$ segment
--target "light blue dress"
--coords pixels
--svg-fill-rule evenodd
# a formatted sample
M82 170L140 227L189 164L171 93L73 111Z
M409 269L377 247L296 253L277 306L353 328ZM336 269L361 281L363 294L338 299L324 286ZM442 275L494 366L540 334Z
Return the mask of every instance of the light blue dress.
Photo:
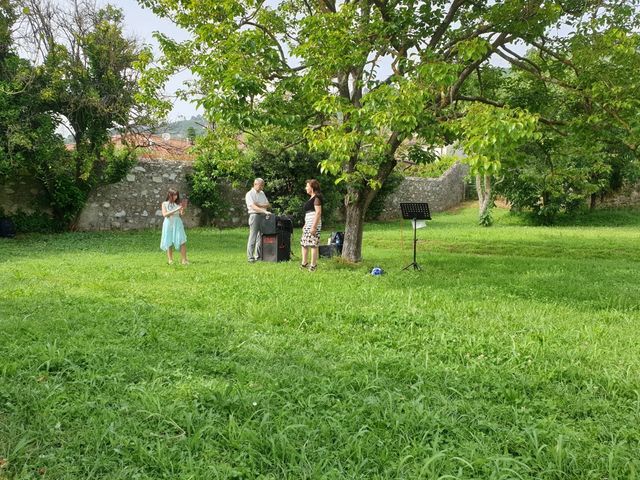
M175 249L179 249L182 244L186 243L187 239L182 220L178 212L165 218L162 227L162 233L160 245L161 250L166 251L173 245ZM171 211L177 209L178 205L174 203L166 201L163 205L167 211Z

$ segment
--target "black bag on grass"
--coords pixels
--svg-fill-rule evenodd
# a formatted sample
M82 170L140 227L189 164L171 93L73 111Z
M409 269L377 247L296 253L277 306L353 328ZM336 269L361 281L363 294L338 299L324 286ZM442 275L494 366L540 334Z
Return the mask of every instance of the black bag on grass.
M338 232L332 232L330 237L330 241L329 244L331 245L335 245L335 248L339 255L340 253L341 255L344 241L344 232Z

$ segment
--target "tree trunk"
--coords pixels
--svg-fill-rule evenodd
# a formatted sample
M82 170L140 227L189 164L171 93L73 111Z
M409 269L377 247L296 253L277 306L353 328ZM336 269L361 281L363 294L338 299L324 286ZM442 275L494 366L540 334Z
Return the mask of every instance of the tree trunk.
M596 207L597 199L597 195L594 193L592 193L590 197L590 210L594 210Z
M342 252L342 258L352 262L359 262L362 258L362 241L365 210L365 206L361 196L357 194L357 198L354 202L346 205L346 211L345 234Z
M479 203L479 216L481 225L486 223L485 219L488 219L490 223L491 193L491 182L490 175L483 175L476 174L476 186Z
M342 252L342 258L351 262L359 262L362 258L362 248L363 230L365 214L371 203L380 190L373 190L368 184L363 185L353 185L348 187L345 199L346 214L344 242ZM401 143L397 134L393 133L390 137L388 142L389 148L385 161L380 165L376 179L382 184L388 178L396 164L395 153L398 147ZM355 165L355 157L351 165Z

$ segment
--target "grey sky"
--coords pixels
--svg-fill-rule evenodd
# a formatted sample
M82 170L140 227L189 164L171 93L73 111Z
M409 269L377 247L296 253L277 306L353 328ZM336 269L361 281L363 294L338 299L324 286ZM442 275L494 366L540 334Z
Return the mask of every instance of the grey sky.
M159 55L157 43L153 37L153 32L158 31L165 34L171 38L180 40L188 38L188 33L178 28L175 24L168 20L160 18L148 9L143 8L138 4L136 0L100 0L101 4L109 3L122 9L124 13L126 30L127 33L134 36L140 40L153 46L156 55ZM187 119L199 113L196 109L195 105L179 100L174 99L174 107L169 116L170 120L177 120L183 117ZM172 78L168 84L166 94L171 95L181 86L182 82L191 78L191 74L185 73Z

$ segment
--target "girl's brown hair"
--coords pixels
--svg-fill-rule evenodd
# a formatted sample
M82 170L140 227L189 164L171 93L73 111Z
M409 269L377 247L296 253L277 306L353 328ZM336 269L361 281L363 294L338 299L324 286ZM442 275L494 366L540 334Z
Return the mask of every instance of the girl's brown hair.
M174 193L176 196L176 198L174 202L176 204L180 202L180 195L178 190L171 188L168 191L166 199L167 201L171 200L171 197Z
M314 179L308 179L307 181L306 179L306 184L310 184L309 185L315 193L319 193L320 191L320 184L318 180Z

